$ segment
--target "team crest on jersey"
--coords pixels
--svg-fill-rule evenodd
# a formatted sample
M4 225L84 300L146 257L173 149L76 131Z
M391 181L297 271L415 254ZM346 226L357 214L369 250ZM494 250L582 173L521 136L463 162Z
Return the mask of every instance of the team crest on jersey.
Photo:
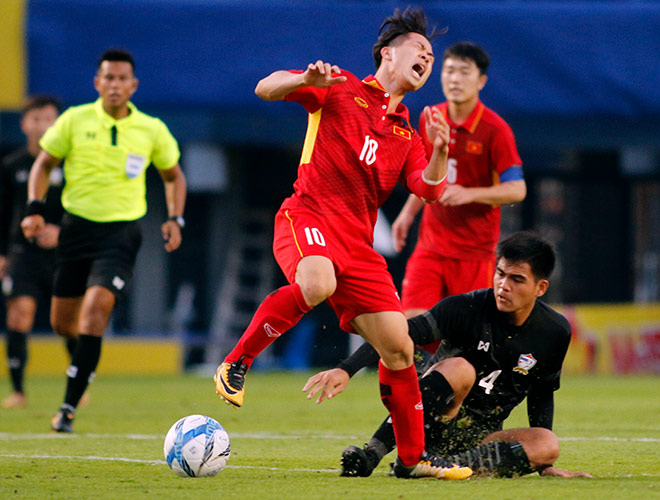
M480 155L483 151L483 145L481 142L471 141L467 141L466 148L466 150L468 153Z
M393 133L398 136L406 138L406 139L411 140L412 135L410 130L394 125L393 128Z
M369 106L367 102L363 99L360 97L356 97L354 99L355 101L360 107L364 108L368 108Z
M529 371L536 365L537 361L531 353L529 354L521 354L518 359L518 366L514 367L512 371L520 373L524 375L527 375Z

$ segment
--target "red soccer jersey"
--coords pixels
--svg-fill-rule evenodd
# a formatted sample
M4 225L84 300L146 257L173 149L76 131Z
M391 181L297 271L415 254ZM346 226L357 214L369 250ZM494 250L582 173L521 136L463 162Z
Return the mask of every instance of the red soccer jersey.
M448 115L446 102L433 107L442 111L450 127L451 140L449 150L447 184L455 183L465 187L487 187L499 183L499 174L513 166L522 166L512 130L502 118L479 101L474 110L465 122L459 125L452 122ZM417 245L446 257L462 260L488 260L494 258L494 249L500 234L500 207L477 203L458 206L446 206L436 203L424 207ZM420 118L420 130L428 156L432 151L432 146L426 136L424 113Z
M408 109L400 103L395 113L386 114L390 96L372 76L360 80L350 73L342 70L341 74L348 80L328 88L306 87L287 94L286 100L298 102L309 112L308 128L298 171L298 177L294 184L295 194L284 202L283 208L295 207L301 204L317 213L332 216L333 221L371 245L378 209L389 196L398 181L407 186L408 177L415 171L424 169L428 163L421 138L410 124Z

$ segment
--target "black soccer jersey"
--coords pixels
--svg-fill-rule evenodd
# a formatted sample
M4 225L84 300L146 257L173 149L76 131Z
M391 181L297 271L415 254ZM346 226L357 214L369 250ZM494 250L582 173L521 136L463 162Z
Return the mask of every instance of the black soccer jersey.
M19 247L39 247L28 244L23 235L20 224L24 216L27 199L27 186L30 170L35 159L25 147L4 158L0 166L0 255L8 253L13 247L14 251ZM51 172L50 182L51 182L46 201L45 221L49 223L58 224L63 212L60 199L63 180L61 167L56 167Z
M484 289L444 299L427 312L409 320L410 335L417 345L425 345L442 340L432 362L451 356L460 356L470 362L476 371L476 382L463 403L463 407L473 413L488 418L503 421L526 396L536 394L550 394L559 388L561 368L571 337L570 323L560 314L538 300L527 321L520 327L510 324L507 315L497 310L492 289Z

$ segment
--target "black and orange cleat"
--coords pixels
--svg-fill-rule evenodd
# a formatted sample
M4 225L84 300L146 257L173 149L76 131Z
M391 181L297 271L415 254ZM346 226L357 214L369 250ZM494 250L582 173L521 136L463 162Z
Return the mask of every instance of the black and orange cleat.
M218 366L214 379L216 387L216 393L228 404L238 407L242 406L244 397L244 389L245 377L248 370L248 365L242 362L243 358L232 363L224 362Z

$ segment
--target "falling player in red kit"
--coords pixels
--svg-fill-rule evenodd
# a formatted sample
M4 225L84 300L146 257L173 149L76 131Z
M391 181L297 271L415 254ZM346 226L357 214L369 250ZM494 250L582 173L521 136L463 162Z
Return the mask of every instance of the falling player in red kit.
M505 121L480 101L479 93L486 84L490 59L484 49L472 42L458 42L444 51L441 80L446 102L431 108L441 112L450 126L450 136L447 185L438 203L424 207L417 244L408 262L402 288L402 300L407 317L413 317L429 309L444 297L493 286L495 255L494 250L500 234L500 205L522 201L527 194L522 169L522 162L517 150L513 133ZM416 215L425 204L412 194L393 224L394 247L400 251L404 244L410 227ZM425 136L425 114L420 117L420 130L428 154L432 153L432 144Z
M290 284L272 292L259 307L246 331L218 369L215 377L217 393L231 405L242 406L245 375L255 357L279 336L294 326L304 314L326 299L334 309L344 330L361 334L380 354L379 376L382 400L392 417L398 451L399 477L430 476L445 479L462 479L472 474L471 468L455 466L424 451L423 407L413 360L414 348L398 296L384 259L373 248L373 232L378 210L399 181L418 197L433 202L441 196L446 172L450 129L440 113L425 109L426 133L433 150L428 160L421 138L410 125L408 110L401 102L406 93L420 89L431 74L434 58L424 14L419 8L398 11L384 21L373 49L377 72L361 80L350 73L324 61L311 62L305 71L277 71L260 81L254 92L266 101L286 100L300 103L309 112L309 123L293 195L284 201L275 218L274 254Z

